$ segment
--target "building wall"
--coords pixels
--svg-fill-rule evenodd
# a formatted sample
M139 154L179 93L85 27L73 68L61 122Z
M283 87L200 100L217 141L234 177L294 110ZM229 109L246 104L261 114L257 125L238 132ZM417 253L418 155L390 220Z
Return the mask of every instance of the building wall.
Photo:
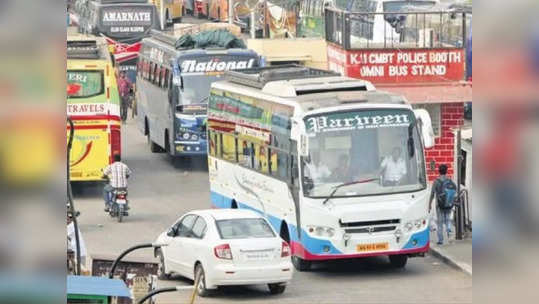
M441 105L441 135L435 139L435 145L432 149L427 149L425 153L425 157L427 165L427 173L429 181L433 181L438 175L438 166L445 163L448 167L448 175L453 177L454 173L454 143L455 137L452 130L459 128L463 123L463 109L464 102L459 102L457 103L446 103ZM430 162L435 161L435 170L431 170Z

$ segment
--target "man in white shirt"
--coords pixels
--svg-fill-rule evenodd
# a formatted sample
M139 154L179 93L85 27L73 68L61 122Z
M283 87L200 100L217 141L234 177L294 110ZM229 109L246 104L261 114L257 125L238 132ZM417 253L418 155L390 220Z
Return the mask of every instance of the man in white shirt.
M324 179L328 178L331 174L331 173L328 167L324 164L320 162L319 152L313 152L311 155L310 163L306 164L307 170L307 176L311 178L315 184L323 182Z
M121 162L121 156L118 154L114 154L114 162L103 170L104 175L106 175L109 179L109 184L105 186L104 190L105 208L105 212L109 212L109 205L112 200L113 190L123 190L127 191L127 180L132 171L125 164Z
M400 184L401 180L407 173L406 169L406 165L404 159L400 157L401 153L401 150L398 146L393 149L392 155L385 158L382 162L381 167L381 171L383 175L384 186L394 186Z

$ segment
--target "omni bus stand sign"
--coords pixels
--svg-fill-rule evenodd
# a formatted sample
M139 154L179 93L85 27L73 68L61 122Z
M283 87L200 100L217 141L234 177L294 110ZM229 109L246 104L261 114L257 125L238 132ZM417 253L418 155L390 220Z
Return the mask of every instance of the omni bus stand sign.
M328 45L328 62L330 69L341 73L347 76L368 80L374 83L395 83L400 82L410 83L433 82L458 81L463 79L465 68L465 60L464 49L393 49L371 50L346 50L332 45Z

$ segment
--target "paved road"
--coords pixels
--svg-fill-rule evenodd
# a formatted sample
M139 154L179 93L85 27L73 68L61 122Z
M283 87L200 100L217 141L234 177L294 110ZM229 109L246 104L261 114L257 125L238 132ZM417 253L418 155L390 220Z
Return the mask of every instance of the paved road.
M174 168L166 155L150 153L145 137L141 135L132 121L123 130L123 153L125 161L132 169L134 174L130 181L130 197L132 212L123 223L118 223L103 212L100 185L76 185L75 190L77 207L82 213L79 219L81 228L89 254L117 254L133 244L152 241L184 212L194 209L209 207L209 197L207 171L207 166L204 159L196 160L179 168ZM296 273L293 280L283 295L272 297L263 286L253 286L238 288L229 288L219 292L211 298L199 299L196 303L231 303L235 302L254 303L277 301L284 303L470 303L472 299L472 278L441 263L433 257L410 259L405 270L396 270L389 267L386 258L367 259L357 262L345 262L317 265L314 271L306 273ZM185 292L179 293L171 293L158 296L158 303L185 303L189 293ZM159 282L160 286L187 285L192 283L180 278ZM138 251L132 255L150 258L152 254L150 249Z

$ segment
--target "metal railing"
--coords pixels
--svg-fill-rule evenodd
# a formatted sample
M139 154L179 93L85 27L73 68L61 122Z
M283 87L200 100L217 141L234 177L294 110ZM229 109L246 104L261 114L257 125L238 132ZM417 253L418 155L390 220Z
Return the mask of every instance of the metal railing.
M454 221L455 219L455 228L456 226L455 236L457 240L461 240L467 237L472 231L472 220L470 214L469 200L468 189L462 189L459 194L458 200L456 203Z
M433 48L464 48L466 43L466 29L469 24L471 15L461 11L429 11L377 13L343 11L335 8L325 8L325 23L326 41L336 44L347 50L356 49L383 49L387 48L398 49Z

